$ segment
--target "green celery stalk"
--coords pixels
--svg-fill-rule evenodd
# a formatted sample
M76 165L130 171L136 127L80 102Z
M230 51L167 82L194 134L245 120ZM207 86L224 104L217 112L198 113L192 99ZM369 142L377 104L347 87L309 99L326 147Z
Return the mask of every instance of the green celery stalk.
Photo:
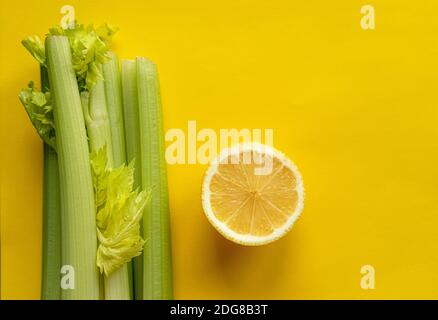
M81 97L83 112L89 140L90 151L95 152L106 145L108 164L109 167L113 167L114 163L110 124L108 116L103 80L98 80L89 93L85 91L81 93Z
M59 187L58 158L56 152L48 145L44 143L43 191L43 235L42 276L41 299L46 300L61 300L60 276L61 264L61 224Z
M45 43L46 47L46 55L51 93L54 104L54 119L56 130L56 142L58 157L60 186L62 237L62 264L73 267L74 273L74 289L62 289L62 299L99 299L99 276L96 264L97 239L94 195L87 139L76 75L73 68L69 42L66 36L48 36ZM71 276L70 272L63 277Z
M122 71L123 105L125 126L126 150L127 161L130 162L135 160L134 183L134 187L136 188L141 186L141 178L140 141L139 136L140 132L139 125L137 87L136 66L136 62L132 60L122 60L121 67ZM140 300L143 298L142 292L143 286L143 255L134 258L133 261L134 287L135 299Z
M131 280L129 274L129 265L130 264L126 263L107 277L104 277L105 297L106 300L132 300L131 285Z
M106 101L111 130L112 146L114 165L116 168L126 163L126 151L125 140L124 123L122 99L121 79L118 59L115 53L111 52L108 52L110 59L107 63L103 64L103 71L105 90ZM129 282L131 285L131 296L133 296L132 289L132 263L129 261L127 268L128 268ZM117 277L116 273L113 277Z
M61 300L60 276L61 264L61 224L60 205L59 182L58 159L56 151L44 142L43 147L44 151L43 178L43 227L42 270L41 295L41 299L46 300ZM49 89L49 82L47 70L44 66L40 66L41 84L41 91L46 93Z
M140 156L141 152L140 143L140 137L139 135L140 131L137 84L136 61L131 60L122 60L122 75L123 97L125 128L126 145L127 161L130 162L135 159L135 186L141 186L141 165Z
M155 64L145 58L137 58L137 83L140 127L141 167L141 177L143 188L152 190L151 199L145 209L143 220L143 229L145 242L143 257L143 299L173 299L170 224L166 164L164 155L165 151L161 103L157 70Z
M107 108L104 81L99 79L91 90L91 93L85 92L81 93L82 104L87 131L89 139L90 151L95 153L101 148L106 146L108 165L110 168L114 167L113 146L111 135L111 130L110 121ZM104 276L104 296L106 300L131 300L131 289L128 264L124 264L122 267L112 273L108 277Z
M111 130L112 146L114 162L114 166L117 167L126 163L126 155L125 140L124 125L122 101L121 81L117 56L113 53L109 51L110 61L104 64L103 65L103 71L106 101L106 102Z

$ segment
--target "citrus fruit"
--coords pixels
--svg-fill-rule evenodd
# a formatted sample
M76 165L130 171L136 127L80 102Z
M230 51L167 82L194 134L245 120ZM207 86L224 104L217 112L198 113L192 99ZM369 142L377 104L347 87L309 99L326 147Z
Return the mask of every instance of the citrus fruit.
M271 147L257 143L245 143L223 150L217 158L213 160L206 173L203 184L202 199L204 212L211 223L222 235L230 240L243 245L263 245L279 239L289 231L299 216L303 208L304 196L304 190L301 176L296 166L280 152Z

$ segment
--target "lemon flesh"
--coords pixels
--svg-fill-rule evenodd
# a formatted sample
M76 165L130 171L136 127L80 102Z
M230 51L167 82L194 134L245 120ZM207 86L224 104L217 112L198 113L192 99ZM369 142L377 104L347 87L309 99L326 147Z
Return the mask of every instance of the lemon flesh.
M303 209L304 191L301 176L296 166L281 153L267 146L253 143L238 146L224 151L212 164L208 170L204 181L203 192L203 206L207 217L216 229L227 238L235 242L246 245L262 245L273 241L284 235L291 227ZM264 166L270 168L261 173L260 169Z

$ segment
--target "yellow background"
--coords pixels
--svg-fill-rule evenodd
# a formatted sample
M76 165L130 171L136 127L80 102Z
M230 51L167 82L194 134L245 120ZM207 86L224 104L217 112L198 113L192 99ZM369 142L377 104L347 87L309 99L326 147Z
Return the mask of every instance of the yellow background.
M155 0L137 1L65 1L2 1L0 7L1 199L1 294L4 299L35 299L39 297L41 243L41 191L42 151L41 143L17 98L18 91L32 79L38 80L38 65L20 45L20 40L31 34L42 34L60 20L59 8L65 4L73 5L80 22L98 24L107 21L121 28L115 39L115 51L123 58L145 55L159 65L166 128L186 128L188 120L196 120L199 128L274 128L274 145L294 160L302 172L306 189L305 208L302 217L286 237L270 245L252 248L236 245L222 238L207 221L201 209L200 192L205 165L177 165L168 167L171 200L175 298L336 298L438 298L438 36L438 1L372 1L376 10L376 30L367 32L360 28L360 7L370 1L347 0L319 1L192 0L182 1ZM366 264L374 265L376 272L376 289L365 291L360 288L360 267Z

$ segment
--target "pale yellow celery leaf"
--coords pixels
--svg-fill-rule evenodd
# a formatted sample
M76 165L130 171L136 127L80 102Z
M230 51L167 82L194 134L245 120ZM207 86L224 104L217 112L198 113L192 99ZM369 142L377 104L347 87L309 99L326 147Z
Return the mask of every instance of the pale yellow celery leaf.
M134 170L133 163L127 166L123 165L118 168L111 170L108 177L107 196L112 201L110 202L120 208L122 207L132 191L134 180Z
M99 228L107 228L107 220L112 217L113 212L117 212L125 203L132 192L134 170L133 163L127 166L123 165L118 168L112 169L107 169L107 159L106 146L91 155L91 163L93 174L94 187L96 198L96 206L98 210L97 217L97 221ZM113 207L109 209L110 204ZM109 204L104 205L107 201Z
M28 87L20 91L19 98L25 109L33 125L42 139L56 151L55 136L55 128L52 109L51 101L49 92L43 93L35 89L33 82L29 82Z
M105 230L108 224L109 219L113 216L111 215L113 208L109 206L104 206L98 210L96 216L97 226L99 230Z
M106 24L96 29L91 25L85 26L81 24L76 24L74 28L70 29L63 29L59 27L54 27L49 30L49 35L63 35L68 37L71 49L73 66L81 89L89 91L98 80L103 79L102 72L98 66L110 60L108 55L109 49L108 45L109 41L117 30L117 29Z
M107 43L111 40L114 35L119 29L120 28L111 25L107 23L106 23L96 28L96 32L98 35L100 39Z
M96 28L92 25L87 26L80 24L75 24L75 28L62 29L59 25L49 29L48 35L61 35L67 37L71 48L72 62L78 81L79 85L82 90L90 90L98 79L103 79L102 71L97 66L110 60L108 53L109 51L109 43L111 39L119 29L109 24L104 24ZM41 65L45 65L46 61L44 44L38 36L29 36L22 41L22 44Z
M108 177L106 148L105 146L96 152L91 152L90 159L92 171L93 183L95 194L96 204L96 208L99 208L105 204L106 200L106 193Z
M149 198L149 194L145 192L133 192L125 202L124 206L118 210L113 210L110 218L108 222L108 227L104 230L98 229L98 235L99 245L97 253L97 265L102 273L107 276L135 257L141 254L143 248L144 242L140 234L140 222L144 208Z
M97 231L99 243L96 262L100 272L107 276L135 257L141 254L143 248L144 242L140 234L140 222L143 212L145 206L150 197L150 193L133 191L134 167L133 163L114 169L107 167L107 154L105 148L102 148L90 155L94 186L98 211L96 216L97 222Z
M142 209L146 203L148 199L148 194L144 192L139 193L136 191L130 194L127 200L122 207L118 210L114 210L111 218L108 223L107 228L104 230L103 235L106 238L110 240L114 243L119 241L126 235L130 234L136 230L137 226L137 222L139 222L142 216L142 211L138 208Z
M134 191L130 196L123 207L118 211L117 220L114 216L111 220L111 226L103 232L98 231L98 237L100 244L98 249L97 264L100 270L106 275L110 274L125 263L129 261L134 257L140 255L145 241L140 236L140 222L144 208L149 198L149 193L143 192L138 193Z

